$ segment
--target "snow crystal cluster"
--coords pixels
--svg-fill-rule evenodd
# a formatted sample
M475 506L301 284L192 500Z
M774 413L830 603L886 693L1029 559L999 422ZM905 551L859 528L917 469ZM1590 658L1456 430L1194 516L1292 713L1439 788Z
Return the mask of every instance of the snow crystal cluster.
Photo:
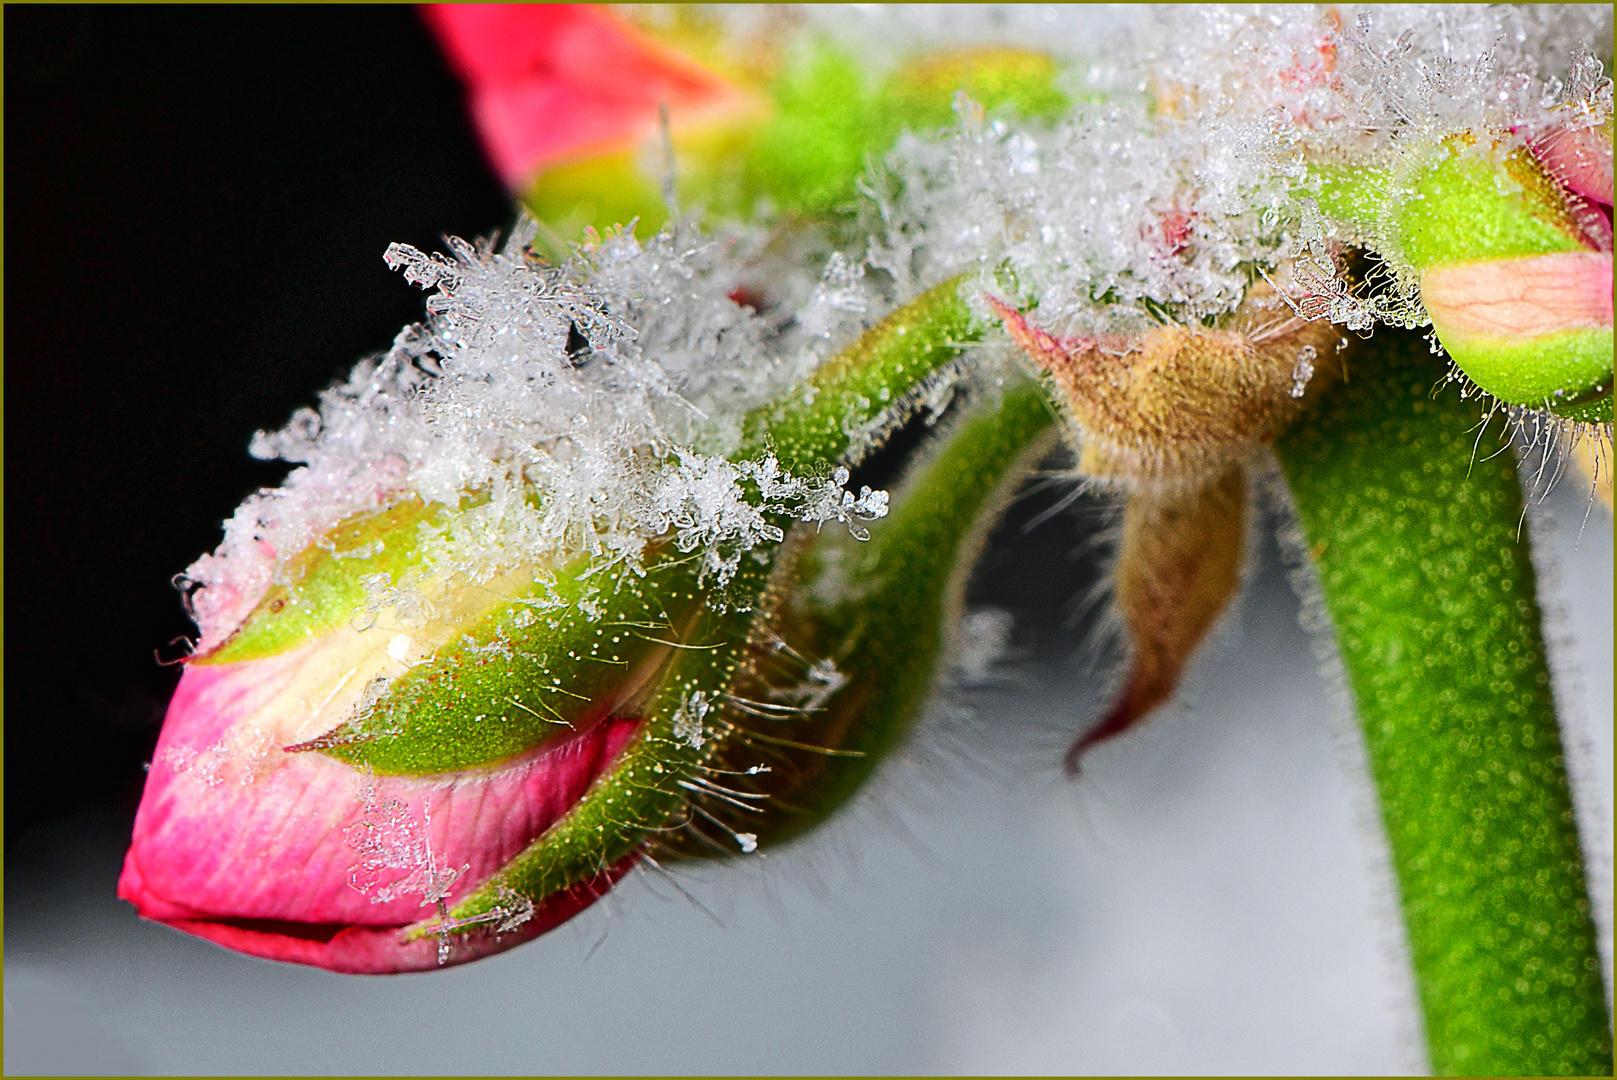
M847 476L789 477L768 457L732 463L747 412L774 398L888 308L955 273L977 274L979 289L1035 303L1047 329L1078 334L1132 333L1161 320L1213 320L1235 308L1258 273L1278 272L1318 316L1357 329L1425 321L1410 279L1390 265L1372 296L1349 294L1332 259L1335 241L1371 241L1324 217L1310 194L1310 166L1320 161L1383 168L1400 154L1464 130L1531 131L1569 101L1610 109L1609 57L1588 54L1611 43L1610 6L1134 8L857 6L799 11L798 26L829 37L878 73L920 52L967 45L1021 45L1055 56L1072 109L1053 124L988 114L961 94L953 131L907 133L863 185L872 237L863 251L839 252L807 233L786 263L769 268L777 318L729 298L771 257L768 232L735 229L716 240L682 224L641 243L628 230L588 244L563 268L529 256L530 223L499 249L450 239L447 257L395 244L386 259L429 293L428 316L276 433L255 437L253 454L300 464L282 487L250 498L227 524L224 543L185 574L205 648L242 618L295 554L344 518L415 494L458 510L425 550L434 567L475 578L573 555L635 564L651 539L671 534L722 583L747 551L779 537L765 509L813 521L870 519L886 511L882 497L842 491ZM758 13L726 10L719 17L752 25ZM744 483L763 492L764 508L742 497Z
M1039 307L1041 323L1073 334L1128 333L1167 317L1187 321L1217 317L1237 305L1258 270L1294 269L1292 293L1314 300L1330 320L1363 330L1377 322L1424 326L1413 277L1389 265L1368 294L1351 297L1325 250L1336 240L1397 251L1361 224L1324 219L1311 195L1313 166L1392 169L1453 134L1470 131L1508 132L1516 141L1569 113L1556 107L1611 95L1593 46L1610 49L1610 6L1480 7L1293 7L1271 8L1180 6L1150 11L1132 22L1106 15L1086 39L1087 11L1029 8L985 19L984 40L1055 51L1068 65L1064 86L1076 105L1053 125L1037 125L958 103L962 124L945 138L908 134L889 159L895 203L883 211L914 273L927 278L974 269L986 290L1015 292ZM850 42L902 40L924 14L906 9L874 16L899 21L893 33L844 33Z
M454 510L447 523L426 531L424 570L480 581L522 565L551 566L572 557L636 564L652 540L670 535L681 552L700 552L706 574L722 586L748 551L782 536L770 513L851 526L886 514L885 492L846 492L847 470L822 477L791 476L768 454L732 463L746 413L779 395L861 326L866 306L849 300L847 260L833 259L816 294L799 298L803 309L831 312L794 338L729 298L736 276L726 259L744 236L723 243L671 228L642 243L627 230L587 245L565 267L551 267L529 253L536 226L524 219L502 248L447 238L448 256L393 244L385 259L411 283L429 291L426 322L405 327L386 354L359 363L347 380L323 392L318 409L300 409L285 429L253 438L254 455L299 464L282 487L251 497L226 524L225 542L184 574L205 649L233 628L295 556L341 520L415 495ZM402 602L396 585L377 581L380 603ZM748 502L742 483L749 482L763 501Z

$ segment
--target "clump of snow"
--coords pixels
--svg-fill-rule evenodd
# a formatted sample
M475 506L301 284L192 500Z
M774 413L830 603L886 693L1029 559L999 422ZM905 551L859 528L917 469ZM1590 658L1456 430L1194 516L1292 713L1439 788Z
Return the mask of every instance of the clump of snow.
M1611 41L1610 7L1174 7L1147 11L1132 21L1107 19L1089 42L1073 29L1090 16L1036 8L1000 18L999 39L1055 52L1070 65L1067 82L1082 97L1067 116L1048 126L983 113L966 100L957 103L961 124L944 138L907 134L886 162L896 180L885 187L881 260L928 279L973 270L987 292L1013 292L1039 308L1041 325L1054 331L1086 335L1137 332L1168 318L1191 323L1233 312L1258 272L1286 267L1319 309L1311 315L1365 331L1375 324L1425 325L1414 277L1396 264L1397 243L1374 227L1326 220L1314 200L1310 168L1324 163L1408 172L1447 136L1469 131L1502 134L1508 149L1567 112L1559 106L1601 100L1601 64L1588 50ZM1327 250L1341 241L1382 249L1392 262L1370 288L1351 294Z
M428 294L426 322L404 328L386 354L360 363L346 381L322 393L319 410L301 409L283 431L254 437L253 454L301 464L282 487L251 497L227 524L224 544L185 574L205 648L229 633L295 555L348 515L386 506L409 493L451 509L448 519L423 531L423 563L396 582L384 574L367 581L369 623L381 608L405 608L420 577L451 572L475 583L523 565L551 567L574 556L637 565L649 544L667 536L681 553L700 553L703 578L723 586L746 553L783 538L775 514L816 523L843 522L853 529L886 513L886 493L845 491L846 469L827 476L792 476L771 456L732 462L745 413L779 395L861 327L870 314L857 295L861 269L834 253L823 276L827 300L805 305L831 312L788 334L729 298L737 277L725 256L736 246L671 228L642 243L626 231L587 244L567 266L551 267L528 252L536 227L525 219L502 248L448 238L448 256L392 244L385 260Z
M1023 45L1057 58L1073 108L1053 123L989 115L961 96L954 131L907 133L863 185L872 239L863 252L839 250L802 222L709 236L679 225L641 242L629 230L590 240L566 266L548 267L527 253L534 226L524 222L502 248L450 239L445 255L394 245L387 262L428 293L428 316L276 433L255 436L253 454L300 464L282 487L253 496L226 525L223 545L184 575L205 647L230 631L297 554L343 518L415 494L456 511L424 544L429 569L479 580L514 567L576 556L635 565L653 540L671 535L681 552L700 552L705 577L723 584L748 552L780 538L771 514L856 525L886 512L883 493L844 491L846 476L788 477L771 458L733 462L745 414L781 393L889 308L953 274L974 274L979 289L1037 306L1040 325L1058 334L1132 334L1166 321L1213 321L1233 311L1259 275L1276 274L1298 314L1366 332L1376 324L1424 325L1415 282L1375 224L1333 222L1320 212L1310 168L1322 162L1390 171L1458 131L1487 130L1521 142L1553 120L1610 112L1610 83L1589 47L1610 48L1611 8L1564 6L1185 8L1114 11L1052 7L957 9L857 6L792 14L721 13L721 19L827 35L877 73L925 50L968 45ZM1391 251L1378 279L1350 290L1335 254L1344 242ZM730 299L767 265L773 314ZM1305 388L1315 358L1298 357L1295 386ZM412 582L387 580L388 604L403 599Z

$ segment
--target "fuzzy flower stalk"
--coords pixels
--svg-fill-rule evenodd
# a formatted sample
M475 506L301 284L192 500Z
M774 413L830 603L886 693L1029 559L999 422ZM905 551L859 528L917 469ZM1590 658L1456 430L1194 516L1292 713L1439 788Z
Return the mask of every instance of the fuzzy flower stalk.
M980 529L1059 429L1076 486L1119 505L1123 527L1108 581L1129 658L1114 701L1081 712L1066 769L1164 704L1240 589L1262 500L1279 513L1321 653L1350 698L1389 845L1432 1069L1447 1074L1611 1073L1611 1016L1529 549L1519 527L1527 492L1578 460L1592 492L1609 491L1612 393L1612 109L1609 8L1196 8L1095 17L1052 10L962 11L945 25L920 9L507 9L443 6L424 13L462 79L489 159L530 214L503 248L452 241L448 257L394 247L388 262L429 292L428 319L253 450L302 466L228 522L225 544L186 574L201 636L170 711L120 889L146 914L246 951L356 972L428 968L502 948L568 918L638 862L748 852L802 833L844 802L912 728L934 686ZM921 422L938 432L877 483L857 472L897 429Z

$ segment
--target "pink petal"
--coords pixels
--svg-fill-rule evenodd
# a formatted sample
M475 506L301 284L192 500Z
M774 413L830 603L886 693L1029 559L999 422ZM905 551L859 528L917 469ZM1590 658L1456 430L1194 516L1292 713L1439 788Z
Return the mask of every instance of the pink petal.
M1572 128L1563 126L1551 130L1531 141L1531 149L1546 171L1572 193L1609 208L1614 202L1613 146L1601 131L1595 128Z
M349 974L382 974L429 970L465 963L512 947L535 938L575 916L601 896L639 860L637 852L599 876L547 899L528 921L511 933L498 936L482 934L456 939L444 964L439 963L436 939L405 942L397 927L369 927L262 921L210 921L181 918L161 919L175 928L239 952L268 959L298 963ZM119 894L135 903L140 888L138 874L126 867Z
M1422 300L1435 321L1441 323L1446 333L1498 335L1520 338L1586 327L1610 327L1613 323L1613 257L1611 253L1578 252L1439 266L1426 271L1422 279Z
M601 9L585 5L445 5L423 5L422 15L469 91L472 115L493 164L513 191L524 187L541 168L557 159L631 144L656 128L661 104L677 115L708 111L738 99L735 89L722 79L684 57L653 42Z
M390 899L385 887L400 884L428 851L435 871L456 874L446 897L451 906L505 865L574 805L639 728L635 721L604 718L563 743L495 769L426 777L369 777L322 753L286 753L248 721L288 671L296 671L295 653L263 660L188 667L177 689L151 767L118 891L144 915L220 940L256 941L243 926L223 926L224 921L266 920L295 924L330 939L311 955L347 949L355 956L395 955L394 930L434 914L419 888ZM365 836L384 836L400 867L367 867L359 843ZM555 922L586 905L556 901ZM347 931L366 926L386 933L372 942ZM283 928L266 932L276 941L305 940ZM284 945L294 953L314 946ZM282 946L260 943L255 952Z

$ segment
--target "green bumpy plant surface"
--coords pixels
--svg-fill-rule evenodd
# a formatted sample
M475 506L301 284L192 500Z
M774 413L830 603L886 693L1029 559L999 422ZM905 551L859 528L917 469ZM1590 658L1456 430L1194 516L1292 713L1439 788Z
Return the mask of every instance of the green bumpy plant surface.
M907 732L936 686L947 634L957 622L965 582L994 520L1027 469L1053 446L1057 416L1042 387L1020 381L958 425L909 475L888 518L872 527L870 540L862 545L841 534L820 539L799 557L783 618L783 633L806 655L831 657L848 681L819 713L788 733L795 742L836 747L837 755L798 753L785 763L790 785L772 792L777 804L758 836L776 843L808 830L846 803ZM836 583L823 589L828 574Z
M1355 357L1348 377L1276 444L1356 704L1398 880L1433 1069L1440 1074L1609 1075L1613 1069L1611 1029L1536 599L1534 571L1523 536L1523 496L1513 455L1478 437L1477 409L1452 387L1433 393L1445 373L1418 334L1383 330Z

